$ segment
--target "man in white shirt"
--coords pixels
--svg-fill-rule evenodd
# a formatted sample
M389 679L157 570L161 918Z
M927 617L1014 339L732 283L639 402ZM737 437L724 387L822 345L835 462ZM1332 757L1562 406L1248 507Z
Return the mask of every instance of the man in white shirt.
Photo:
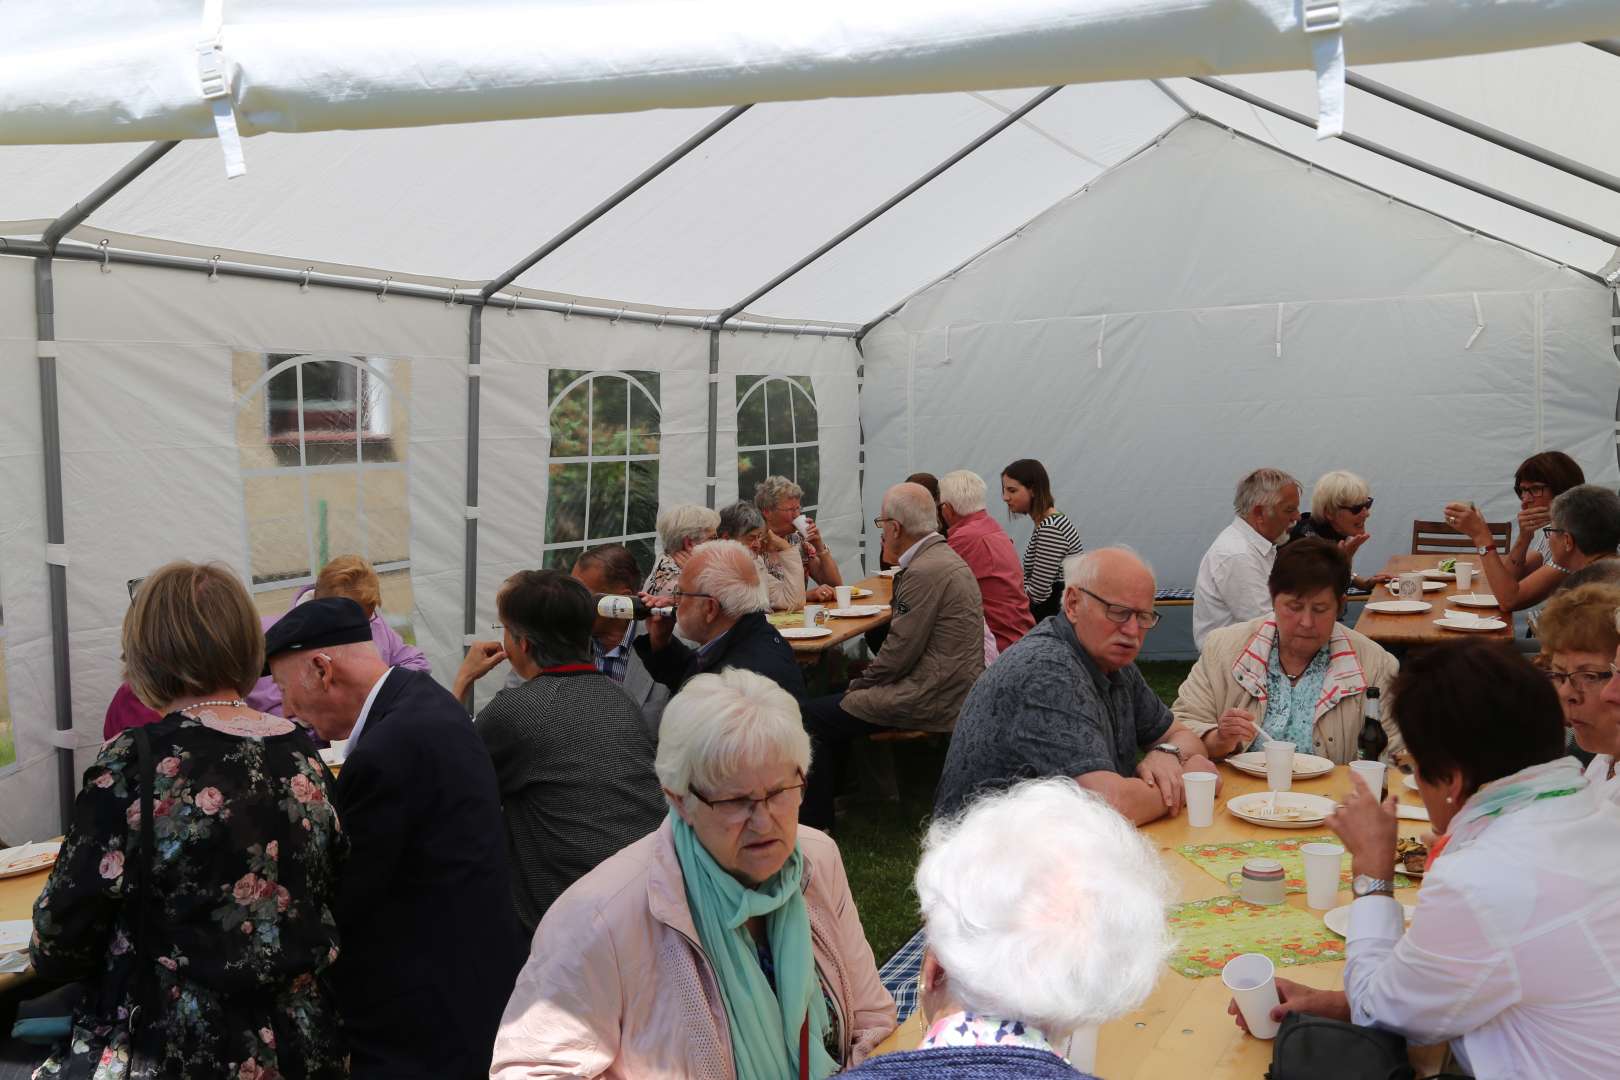
M1299 515L1300 485L1292 476L1278 469L1260 468L1245 476L1237 486L1234 500L1235 518L1217 537L1201 560L1195 587L1193 614L1193 641L1200 651L1209 632L1258 617L1272 608L1267 583L1278 545Z

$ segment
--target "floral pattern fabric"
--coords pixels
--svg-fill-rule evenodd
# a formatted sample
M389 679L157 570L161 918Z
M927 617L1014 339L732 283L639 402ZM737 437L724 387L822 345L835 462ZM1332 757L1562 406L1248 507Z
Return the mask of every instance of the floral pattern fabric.
M1009 1020L963 1011L941 1017L932 1023L918 1047L923 1050L945 1047L1018 1046L1056 1053L1045 1034L1038 1028L1016 1020Z
M1314 656L1297 682L1291 682L1281 665L1281 646L1272 649L1268 660L1266 680L1266 706L1262 720L1263 732L1272 739L1292 742L1302 754L1314 751L1316 712L1328 671L1330 645L1324 645Z
M107 743L88 771L58 860L35 906L32 963L46 978L87 980L87 991L73 1018L70 1036L34 1074L46 1080L119 1080L228 1078L232 1080L326 1080L348 1076L348 1062L326 973L339 951L333 908L346 843L330 798L333 781L306 731L276 717L221 722L205 711L199 720L175 712L148 727L155 769L152 797L155 850L147 909L146 969L139 970L134 925L142 817L140 762L132 732Z

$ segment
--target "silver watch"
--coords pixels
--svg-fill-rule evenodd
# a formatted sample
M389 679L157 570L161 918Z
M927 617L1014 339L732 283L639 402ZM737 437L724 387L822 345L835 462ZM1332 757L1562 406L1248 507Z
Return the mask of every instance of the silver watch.
M1161 751L1174 755L1179 762L1184 762L1184 754L1180 747L1173 743L1165 742L1153 746L1149 748L1149 752L1156 751Z
M1393 897L1394 891L1393 881L1358 873L1352 880L1352 893L1357 898L1372 895L1381 895Z
M1496 550L1494 545L1482 545L1476 547L1476 554L1481 557L1491 554Z

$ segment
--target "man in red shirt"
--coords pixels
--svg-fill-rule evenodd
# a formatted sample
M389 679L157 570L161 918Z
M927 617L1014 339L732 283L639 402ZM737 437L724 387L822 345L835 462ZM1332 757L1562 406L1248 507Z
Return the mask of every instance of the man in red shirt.
M985 619L1002 653L1035 625L1024 589L1021 564L1010 536L986 511L986 482L970 470L957 470L940 478L940 512L948 527L947 543L971 568L980 586Z

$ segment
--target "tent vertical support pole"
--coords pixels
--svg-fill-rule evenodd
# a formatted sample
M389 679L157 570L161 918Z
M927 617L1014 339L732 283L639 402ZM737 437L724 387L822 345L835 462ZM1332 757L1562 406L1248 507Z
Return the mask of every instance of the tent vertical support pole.
M469 311L467 396L467 421L464 575L464 636L463 655L471 648L466 643L476 634L478 549L478 503L480 448L480 420L482 325L483 304L474 304ZM462 703L470 716L473 712L473 691L470 685Z
M718 403L720 331L712 328L709 333L707 436L706 506L712 509L716 508L718 479Z

